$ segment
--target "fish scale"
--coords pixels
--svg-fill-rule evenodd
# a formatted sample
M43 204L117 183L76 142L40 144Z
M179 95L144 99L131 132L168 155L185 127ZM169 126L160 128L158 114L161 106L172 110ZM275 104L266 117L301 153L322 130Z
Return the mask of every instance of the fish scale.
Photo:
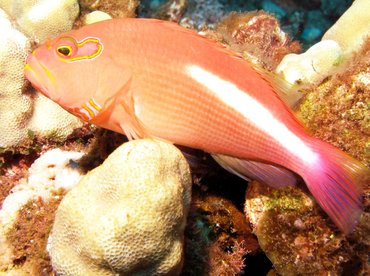
M155 137L177 144L200 149L210 153L226 169L244 178L253 177L274 187L294 185L295 181L290 170L301 176L320 205L343 232L348 233L354 229L362 211L361 202L362 186L369 183L369 170L359 162L338 149L309 135L290 109L278 95L282 94L272 77L222 46L176 24L152 19L112 19L93 24L63 34L36 49L28 58L24 74L38 90L70 112L93 124L125 134L130 138ZM88 112L88 103L93 103L101 109ZM91 118L87 118L82 114L89 114Z

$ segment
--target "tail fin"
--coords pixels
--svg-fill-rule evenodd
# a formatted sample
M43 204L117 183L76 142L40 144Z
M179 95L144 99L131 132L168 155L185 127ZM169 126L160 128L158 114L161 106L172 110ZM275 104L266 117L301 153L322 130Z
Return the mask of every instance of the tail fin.
M301 175L304 179L309 189L321 206L340 229L346 234L350 233L356 225L362 213L362 190L365 185L370 183L370 170L358 161L336 148L330 145L320 141L314 141L314 147L319 157L311 169L303 169L304 171Z

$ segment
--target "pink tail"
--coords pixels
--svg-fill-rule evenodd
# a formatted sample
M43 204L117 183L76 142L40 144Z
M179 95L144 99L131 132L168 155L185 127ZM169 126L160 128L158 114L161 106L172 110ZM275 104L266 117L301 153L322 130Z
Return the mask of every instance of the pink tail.
M358 222L362 212L362 189L364 185L369 183L370 177L370 170L358 161L336 148L326 143L315 140L313 143L313 147L318 154L318 159L311 167L307 167L301 175L304 179L309 189L321 206L340 229L346 234L350 233Z

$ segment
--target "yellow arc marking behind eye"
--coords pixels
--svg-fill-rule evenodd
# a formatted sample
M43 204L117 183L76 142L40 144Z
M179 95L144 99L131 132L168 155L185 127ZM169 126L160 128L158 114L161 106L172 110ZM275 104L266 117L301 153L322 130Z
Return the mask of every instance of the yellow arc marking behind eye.
M77 42L77 48L81 47L87 43L92 43L96 44L97 48L96 51L91 54L73 57L74 58L65 58L72 55L72 49L71 47L67 45L63 45L57 48L57 51L59 56L62 61L69 62L77 61L87 59L92 59L100 55L103 49L103 46L99 39L90 37L85 39L80 42ZM70 52L67 56L59 52L59 49L64 48L64 47L69 48Z

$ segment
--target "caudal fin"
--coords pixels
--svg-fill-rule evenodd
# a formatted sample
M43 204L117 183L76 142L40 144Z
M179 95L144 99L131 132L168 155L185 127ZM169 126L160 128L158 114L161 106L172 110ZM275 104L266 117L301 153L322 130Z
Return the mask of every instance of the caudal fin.
M318 154L316 162L306 169L301 175L305 181L309 189L316 199L319 204L341 230L346 234L350 233L354 228L359 220L362 212L362 190L365 185L369 183L370 179L370 170L358 161L338 149L320 141L315 141L314 149Z

